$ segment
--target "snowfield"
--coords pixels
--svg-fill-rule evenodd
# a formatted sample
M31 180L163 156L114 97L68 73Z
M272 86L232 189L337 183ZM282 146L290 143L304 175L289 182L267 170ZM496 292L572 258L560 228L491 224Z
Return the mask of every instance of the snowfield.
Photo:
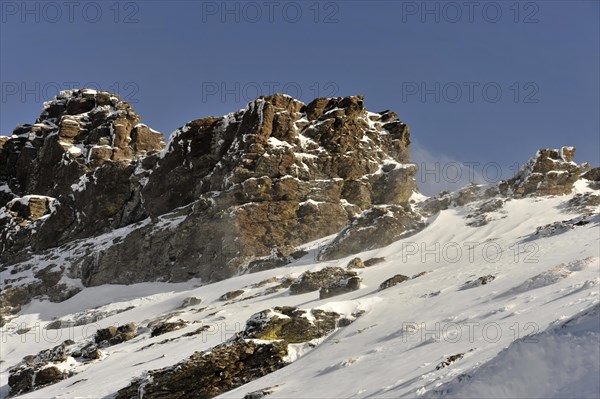
M396 398L400 397L449 398L600 398L600 219L597 208L587 224L531 239L538 227L573 218L579 215L565 205L576 193L593 192L579 181L573 194L565 196L510 199L500 210L490 213L490 223L479 227L466 226L471 205L441 211L423 231L381 249L355 254L364 260L384 256L385 261L357 271L362 279L361 289L320 301L318 291L293 296L286 290L264 294L265 289L277 283L252 286L270 278L298 277L304 272L330 266L345 267L354 256L330 262L317 262L317 251L330 237L305 245L308 254L290 265L206 285L197 280L179 284L159 283L89 287L62 303L35 300L1 330L0 397L8 396L8 369L27 357L71 339L78 343L92 338L98 329L133 322L143 327L155 319L190 321L187 327L152 338L147 327L131 341L105 348L100 359L81 364L71 357L61 365L76 373L68 379L18 397L25 398L109 398L146 371L173 365L196 351L205 351L233 337L253 314L277 306L330 310L349 316L364 311L356 321L311 344L290 345L290 365L220 396L224 398L243 398L247 393L271 387L269 398ZM398 273L411 277L426 273L381 291L378 285ZM244 289L243 295L228 301L219 300L224 293ZM183 300L192 296L203 299L200 305L182 307ZM49 322L63 320L63 329L45 329ZM205 325L209 327L201 335L181 336Z

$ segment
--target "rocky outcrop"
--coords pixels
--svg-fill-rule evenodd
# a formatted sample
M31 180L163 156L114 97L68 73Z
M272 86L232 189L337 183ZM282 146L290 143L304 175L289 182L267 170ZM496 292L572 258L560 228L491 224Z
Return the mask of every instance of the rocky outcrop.
M142 176L135 173L137 163L147 155L162 149L164 145L163 135L141 124L141 119L128 103L109 93L83 89L61 92L55 99L44 104L44 109L34 124L17 126L10 137L0 147L0 187L3 187L0 206L15 219L16 223L1 223L0 230L2 240L0 259L5 265L22 260L29 249L35 253L78 238L87 237L125 225L144 217L144 212L136 211L136 181ZM38 214L33 214L27 229L13 227L23 223L22 213L36 205ZM13 209L17 203L20 210ZM46 210L42 204L46 200Z
M585 164L579 165L573 162L575 151L575 147L563 147L559 150L553 149L541 149L522 169L515 177L501 183L499 187L501 193L507 195L517 198L528 196L545 195L563 195L571 192L574 184L580 177L585 172L589 169L589 165Z
M319 299L326 299L335 296L340 295L360 289L362 280L359 276L354 276L349 278L340 280L329 285L321 288L319 292Z
M246 109L221 117L211 117L192 121L173 133L168 147L163 150L159 135L143 124L128 104L107 93L87 90L65 92L47 104L36 124L17 127L12 138L3 141L2 160L6 167L1 179L14 195L45 195L56 199L60 205L54 213L36 227L36 235L13 232L7 236L0 255L6 265L21 260L24 248L30 244L33 252L147 220L146 225L123 239L127 252L115 246L97 255L91 265L88 258L79 265L82 274L101 275L104 265L110 264L112 276L84 278L87 284L100 284L110 281L123 270L112 270L117 263L128 271L136 268L135 264L154 263L153 278L180 280L190 278L157 272L190 257L190 251L203 256L203 272L199 274L191 264L184 267L193 275L211 280L227 277L256 258L268 256L275 250L284 258L294 252L297 245L337 232L349 223L356 214L375 205L405 203L415 189L415 167L410 162L408 148L410 141L408 128L391 112L374 113L366 111L362 97L318 99L307 105L285 95L263 97L251 102ZM160 225L155 219L183 207L181 227L162 236L155 234ZM153 244L138 252L151 237ZM220 273L207 272L221 269Z
M319 259L324 260L338 259L359 252L384 247L404 237L415 234L426 226L423 216L407 205L394 205L392 206L378 206L366 210L339 233L332 243L324 247L319 254Z
M10 387L10 395L12 396L36 390L45 386L53 384L71 376L71 372L60 370L55 364L60 363L65 361L69 355L67 348L70 344L64 343L53 348L42 351L35 355L25 357L21 363L9 369L9 374L8 383Z
M268 309L254 315L246 322L246 327L239 335L246 339L277 340L284 340L289 343L299 343L308 342L314 339L323 337L329 334L335 330L341 317L338 313L325 311L318 309L304 310L293 307L277 307L272 309Z
M341 281L349 279L357 276L356 272L343 269L339 267L326 267L322 269L314 272L309 271L305 272L292 283L289 288L290 294L302 294L319 290L324 287L328 287L338 283Z
M245 109L220 117L210 117L191 121L173 133L166 148L160 134L145 126L130 105L109 93L87 90L65 91L47 104L35 124L16 127L13 137L0 141L2 210L0 260L6 272L14 264L28 262L33 271L57 256L66 274L88 286L149 281L183 281L193 278L214 282L244 271L257 271L284 265L306 254L296 249L301 244L339 232L358 216L375 206L399 206L391 213L411 212L404 208L415 189L414 168L409 159L410 129L392 112L369 113L361 96L316 99L308 105L285 95L264 96L249 103ZM46 209L25 209L20 205L29 196L48 197ZM404 227L391 225L388 239L393 240ZM386 223L376 226L382 231L388 228Z
M129 340L133 338L137 335L137 326L133 323L127 323L129 324L122 325L118 327L110 326L104 329L101 329L96 332L94 340L97 345L101 347L116 345Z
M379 287L379 290L384 290L392 287L398 284L410 279L409 277L401 274L398 274L382 282Z
M208 399L247 383L288 365L284 359L287 354L287 343L280 341L261 344L252 341L238 340L231 343L219 345L207 353L197 352L187 359L171 367L150 371L147 376L138 379L128 386L117 392L116 399L136 399L181 398Z

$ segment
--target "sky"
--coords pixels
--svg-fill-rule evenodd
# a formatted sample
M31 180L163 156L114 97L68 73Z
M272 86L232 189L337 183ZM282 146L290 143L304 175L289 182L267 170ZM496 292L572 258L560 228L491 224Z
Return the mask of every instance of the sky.
M307 103L316 97L363 95L370 111L393 110L411 127L414 160L421 168L421 185L434 184L436 191L476 175L489 182L510 176L540 148L577 147L576 161L600 165L600 1L277 1L4 1L0 2L0 76L1 86L0 134L9 135L17 124L34 122L43 104L63 89L88 86L114 92L131 103L147 125L168 135L189 120L236 111L257 96L285 92Z

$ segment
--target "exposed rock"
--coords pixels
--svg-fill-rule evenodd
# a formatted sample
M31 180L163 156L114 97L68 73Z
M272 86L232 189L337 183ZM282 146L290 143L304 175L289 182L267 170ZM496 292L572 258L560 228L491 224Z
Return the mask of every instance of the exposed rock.
M600 167L596 167L591 169L583 174L582 175L581 177L587 180L594 182L600 182Z
M44 350L33 356L26 356L22 362L10 368L8 381L11 396L33 391L48 385L53 384L71 376L71 372L61 370L53 364L64 362L68 356L67 350L68 342L50 349Z
M306 271L298 279L291 284L289 288L291 294L302 294L318 290L323 287L328 287L336 283L345 279L349 279L358 276L356 272L346 270L339 267L326 267L316 272Z
M581 194L579 193L574 195L572 199L567 202L568 210L579 213L590 215L598 212L598 206L600 206L600 195L595 194L591 193L587 193Z
M420 272L412 276L411 279L414 279L422 276L428 273L427 271L424 271Z
M122 325L118 327L113 326L109 326L108 328L97 330L95 337L95 343L102 347L116 345L129 340L133 338L137 335L137 325L134 323L127 323L129 324Z
M299 309L295 307L276 307L273 309L267 309L252 316L246 323L246 327L240 334L241 337L265 340L284 340L289 343L299 343L308 342L314 339L323 337L331 333L337 326L337 322L341 316L334 312L328 312L318 309L312 309L309 315L308 311Z
M365 261L364 263L365 267L370 267L383 262L385 261L385 258L383 257L374 257L376 258L371 258Z
M155 337L166 333L178 330L185 327L190 323L181 319L174 322L163 322L156 325L152 327L151 333L151 337Z
M471 220L466 225L473 227L479 227L488 224L490 220L488 213L496 212L502 208L504 204L504 200L496 198L492 198L494 199L485 200L479 204L473 211L466 216L466 218Z
M261 399L268 395L272 394L274 392L275 388L276 387L268 387L256 391L250 392L245 395L243 399Z
M386 206L374 207L364 212L347 227L340 232L333 242L324 248L319 255L319 259L324 260L338 259L359 252L384 247L402 238L416 233L426 226L424 219L409 206L393 205L395 206Z
M597 216L595 217L591 215L582 215L569 220L558 221L547 225L537 227L535 232L524 239L524 241L529 241L537 239L551 236L561 234L566 232L577 227L584 226L591 222L595 221L597 225L599 221Z
M202 299L197 297L188 297L183 300L181 306L180 304L180 308L185 308L198 305L202 303Z
M242 272L262 270L287 264L306 254L297 246L338 232L371 206L407 204L416 186L413 176L416 170L409 157L410 132L393 112L372 113L366 110L362 96L318 99L307 105L288 96L279 94L252 100L245 109L227 115L194 120L174 132L166 149L161 135L143 124L130 105L111 94L87 89L63 92L47 104L35 124L16 127L13 137L0 142L0 184L3 204L35 193L57 200L56 212L44 210L24 229L2 227L20 223L11 215L9 224L0 225L0 260L4 266L28 261L34 256L49 259L54 252L73 254L64 263L66 274L88 286L110 283L125 284L158 280L175 282L198 278L206 282L217 281ZM373 222L388 240L395 240L407 227L401 222ZM83 241L74 248L72 241L96 237L94 245L85 247ZM353 240L339 244L339 253L349 250ZM396 218L405 218L402 210L390 210Z
M361 258L357 257L355 258L354 258L348 263L347 268L350 269L361 269L365 267L365 266Z
M147 376L134 381L128 386L117 392L116 399L141 399L143 391L143 399L173 398L206 399L211 398L247 383L288 365L284 359L287 354L287 343L283 341L276 341L266 344L259 344L252 341L237 340L230 343L219 345L207 353L197 352L187 359L171 367L150 371Z
M238 297L244 294L245 291L243 290L234 290L236 291L231 291L224 294L218 299L221 301L225 301L233 299Z
M452 355L446 358L446 359L436 366L436 370L439 370L446 367L455 362L463 358L464 357L464 353L460 353L458 354Z
M518 198L533 195L562 195L570 193L574 184L580 177L585 172L589 169L589 165L585 164L579 165L573 162L574 155L575 151L575 147L563 147L559 150L551 149L540 149L535 157L532 158L514 178L508 180L500 183L499 188L502 194L508 195Z
M320 289L319 296L320 300L354 291L360 289L362 279L358 276L354 276L349 278L340 280Z
M410 278L406 276L401 274L397 274L381 283L379 287L380 290L384 290L391 287L410 279Z
M479 286L488 284L496 278L494 275L486 275L484 276L478 277L476 280L472 281L468 281L464 283L462 289L466 289L478 287Z

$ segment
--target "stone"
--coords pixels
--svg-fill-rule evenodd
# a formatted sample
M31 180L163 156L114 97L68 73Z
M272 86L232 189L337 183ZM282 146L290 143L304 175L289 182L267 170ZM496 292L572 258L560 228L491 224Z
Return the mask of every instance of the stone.
M62 272L88 286L156 281L182 282L194 278L213 283L240 273L265 270L294 262L305 253L298 250L302 244L337 233L354 223L358 214L380 204L406 205L415 188L415 167L409 161L410 129L389 110L380 114L369 113L361 96L316 99L308 105L283 94L255 98L245 109L220 117L197 118L177 129L166 146L162 135L148 127L130 105L112 93L84 89L65 91L46 104L35 124L18 126L13 137L0 141L0 186L11 189L0 193L0 205L33 194L56 199L56 210L38 212L34 220L13 216L0 223L0 263L12 266L36 256L45 256L47 250L72 251L69 244L127 227L128 234L100 247L83 249L69 259ZM391 241L408 228L399 222L368 220ZM38 294L60 299L59 289L42 283L24 290L22 305ZM351 228L351 240L337 240L341 255L363 237ZM20 305L2 307L1 314L17 312ZM390 211L402 218L401 211Z
M239 335L245 339L278 340L284 340L289 343L299 343L308 342L314 339L323 337L331 333L337 326L340 315L334 312L328 312L318 309L313 309L309 312L295 307L276 307L255 314L248 319L245 329Z
M463 358L464 357L464 353L460 353L458 354L452 355L446 358L446 359L436 366L436 370L439 370L446 367L455 362Z
M187 326L190 323L181 319L174 322L163 322L156 325L152 328L151 333L151 337L155 337L166 333L178 330Z
M292 295L308 293L309 292L316 291L323 287L328 287L345 279L349 279L357 276L356 272L346 270L339 267L326 267L316 272L306 271L299 278L290 285L289 290Z
M231 291L224 294L218 299L221 301L227 301L238 297L244 294L245 291L243 290L234 290L236 291Z
M95 343L102 347L116 345L129 340L133 338L137 335L137 325L134 323L127 323L129 324L122 325L118 327L112 326L102 329L98 330L94 338Z
M384 290L392 287L398 284L410 279L409 277L401 274L397 274L381 283L379 287L379 290Z
M361 269L365 267L365 266L361 258L357 257L355 258L354 258L348 263L347 268L350 269Z
M502 194L519 198L527 196L552 195L563 195L571 192L574 184L590 166L586 164L579 165L573 162L575 151L575 147L563 147L559 150L553 149L540 149L535 157L530 160L514 178L504 181L499 184L499 189Z
M193 306L196 306L202 303L202 299L197 297L188 297L183 300L181 306L180 304L180 308L185 308Z
M118 391L115 399L141 399L140 388L143 384L143 399L173 398L208 399L247 383L286 366L287 362L284 359L287 354L287 343L283 341L276 341L266 344L259 344L251 341L237 340L230 343L219 345L206 354L198 352L174 366L151 371L147 377L135 380L128 386Z
M360 289L362 279L358 276L354 276L349 278L340 280L320 289L319 294L319 299L324 299L354 291Z

